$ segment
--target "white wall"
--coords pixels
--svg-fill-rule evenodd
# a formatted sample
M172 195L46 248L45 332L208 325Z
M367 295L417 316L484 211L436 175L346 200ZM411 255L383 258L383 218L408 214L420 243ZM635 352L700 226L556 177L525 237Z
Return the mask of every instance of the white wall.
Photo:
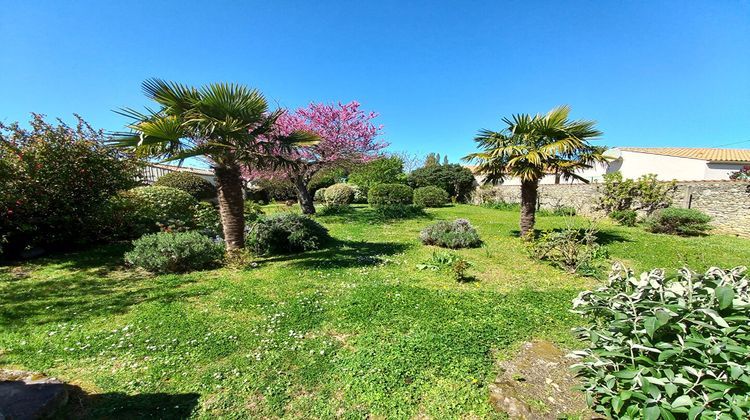
M741 170L743 166L747 165L747 163L720 163L708 163L707 166L704 179L709 180L727 180L732 173Z

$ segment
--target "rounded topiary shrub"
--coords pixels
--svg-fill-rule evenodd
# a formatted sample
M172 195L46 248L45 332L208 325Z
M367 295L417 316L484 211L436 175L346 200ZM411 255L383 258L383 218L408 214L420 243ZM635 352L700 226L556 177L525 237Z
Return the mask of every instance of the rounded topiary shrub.
M319 249L332 239L326 228L314 220L306 216L292 213L284 213L262 217L250 227L246 242L246 246L253 252L259 255L282 254L293 253Z
M186 192L175 188L156 186L149 186L145 187L139 187L123 192L111 198L107 204L107 211L109 222L107 229L112 231L111 236L122 239L138 237L146 233L158 231L160 226L188 225L192 224L196 210L197 200Z
M348 184L335 184L326 188L324 197L326 205L331 206L347 206L353 203L354 199L354 191Z
M657 233L663 233L687 236L699 235L703 234L710 229L709 223L711 219L708 215L694 209L674 208L670 207L658 211L647 220L647 229L652 232Z
M397 206L412 204L413 199L413 190L409 186L402 184L378 184L371 187L368 194L368 203L374 207Z
M428 208L433 207L441 207L449 201L449 196L447 192L441 188L433 186L426 186L414 190L413 195L413 201L415 205Z
M192 173L179 171L174 171L161 176L153 185L158 186L169 187L179 189L188 193L198 200L205 200L215 198L217 194L215 186L205 179Z
M316 190L313 197L315 202L324 202L325 200L325 196L326 188L321 188L317 190Z
M423 244L428 245L433 245L452 249L478 247L482 242L477 232L467 219L458 219L452 222L444 221L438 222L423 229L420 234L420 239Z
M364 189L357 185L351 184L349 184L353 190L354 192L354 200L353 202L357 204L366 204L367 202L367 194L366 194Z
M214 267L220 263L224 253L224 245L220 242L215 242L211 238L194 231L189 232L161 232L153 234L147 234L133 242L133 250L125 254L125 260L128 265L136 266L155 273L178 273Z

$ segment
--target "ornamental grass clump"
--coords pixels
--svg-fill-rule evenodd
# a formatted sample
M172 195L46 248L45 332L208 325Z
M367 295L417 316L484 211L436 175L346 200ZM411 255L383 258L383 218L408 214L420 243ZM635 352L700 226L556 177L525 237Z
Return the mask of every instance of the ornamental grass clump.
M670 207L657 212L647 220L647 229L654 233L664 233L685 236L695 236L705 234L710 228L709 223L711 219L708 215L694 209L674 208Z
M423 244L428 245L433 245L451 249L466 248L471 248L480 246L482 242L475 228L465 219L458 219L452 222L444 221L438 222L423 229L420 234L420 239Z
M187 232L163 232L145 235L133 242L133 250L125 254L125 260L128 265L139 267L154 273L180 273L215 267L220 264L224 254L224 246L222 242L214 240L196 231Z
M633 272L616 263L606 285L595 290L582 292L573 302L573 312L584 316L591 325L575 330L588 345L586 350L573 352L572 356L583 359L574 366L582 380L589 405L596 411L609 418L673 419L677 418L700 419L750 418L750 283L744 267L727 270L712 268L702 275L684 269L674 278L668 278L662 270L656 269L636 277Z

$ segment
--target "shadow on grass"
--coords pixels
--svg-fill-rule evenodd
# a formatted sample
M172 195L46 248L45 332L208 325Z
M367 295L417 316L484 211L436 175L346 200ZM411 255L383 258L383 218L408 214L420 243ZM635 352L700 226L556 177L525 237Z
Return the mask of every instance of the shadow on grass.
M369 206L364 206L359 205L337 208L321 208L315 217L325 222L342 223L352 222L357 223L382 223L397 222L401 220L422 219L432 220L434 216L426 212L422 209L411 206L391 209L375 209Z
M120 314L126 312L131 306L146 302L170 302L205 293L206 291L190 290L183 287L195 281L191 276L164 276L154 277L142 272L124 269L122 265L122 255L127 246L111 245L94 250L35 261L35 265L49 265L62 270L45 277L43 272L30 275L23 271L23 266L3 268L2 274L8 274L0 284L2 291L0 295L0 325L16 325L25 323L42 324L52 322L78 321L94 316Z
M333 240L328 248L315 251L310 251L302 253L274 256L262 259L261 264L273 262L291 262L294 267L303 269L342 268L361 267L377 265L385 261L385 258L406 251L411 245L393 242L384 242L378 243L359 241L351 241Z
M632 240L611 231L600 231L595 234L597 239L597 243L601 245L606 245L611 243L628 242L632 242ZM561 232L565 230L565 228L554 228L556 229L545 230L535 229L533 237L537 240L541 235L541 234L547 231L557 232ZM516 229L510 231L511 236L516 237L520 237L520 231ZM585 229L583 228L578 229L579 235L581 237L583 236Z
M59 418L87 419L188 419L198 405L200 395L196 393L173 394L161 393L130 395L118 392L98 394L88 394L76 386L68 386L69 400L67 405L60 413Z

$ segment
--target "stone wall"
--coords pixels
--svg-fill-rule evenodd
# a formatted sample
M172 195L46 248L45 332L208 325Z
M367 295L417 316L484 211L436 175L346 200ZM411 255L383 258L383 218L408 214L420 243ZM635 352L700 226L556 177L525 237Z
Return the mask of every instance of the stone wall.
M694 181L692 182L678 182L673 198L673 206L678 207L693 208L701 211L712 217L712 225L716 231L750 237L750 183L746 181ZM589 215L599 214L595 207L599 193L597 184L561 184L557 185L539 185L539 208L554 208L564 206L575 208L578 214ZM503 201L511 203L520 203L520 185L500 185L488 190L479 189L474 195L473 200L475 204L485 201Z

